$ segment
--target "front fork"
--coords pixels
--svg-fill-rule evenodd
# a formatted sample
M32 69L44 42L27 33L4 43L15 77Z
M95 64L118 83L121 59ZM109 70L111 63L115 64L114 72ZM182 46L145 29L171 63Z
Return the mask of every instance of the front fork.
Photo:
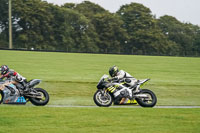
M104 88L101 92L103 95L104 96L106 96L107 89Z

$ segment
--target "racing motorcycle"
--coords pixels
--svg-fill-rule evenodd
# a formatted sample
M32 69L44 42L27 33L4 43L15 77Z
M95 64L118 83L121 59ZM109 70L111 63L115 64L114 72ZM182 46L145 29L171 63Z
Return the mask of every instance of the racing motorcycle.
M25 104L29 101L34 105L38 106L42 106L46 105L49 101L49 95L44 89L40 88L33 88L37 85L42 81L38 79L34 79L30 81L29 81L26 86L27 87L29 88L29 91L25 93L24 93L22 89L18 89L18 88L15 81L10 80L0 81L0 105L1 103L6 104Z
M141 89L141 88L146 82L150 80L151 79L139 80L137 82L135 86L129 87L123 79L116 81L112 79L111 78L110 80L108 75L103 75L98 83L97 87L97 91L95 93L93 97L93 99L96 105L102 107L108 107L112 105L113 102L115 105L119 105L138 104L143 107L153 107L156 105L157 101L156 95L150 90L146 89ZM121 104L120 102L123 97L126 97L126 101L125 102ZM130 91L132 91L132 97L130 97L129 92ZM124 88L127 87L129 91L126 91L128 90Z

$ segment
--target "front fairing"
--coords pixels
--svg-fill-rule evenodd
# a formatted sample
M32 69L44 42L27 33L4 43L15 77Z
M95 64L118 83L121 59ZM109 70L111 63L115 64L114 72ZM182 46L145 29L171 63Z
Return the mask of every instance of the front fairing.
M99 89L101 89L105 88L106 84L108 83L107 78L108 80L109 76L104 74L100 79L97 85L98 90Z
M100 81L105 80L109 78L109 76L105 74L100 78L99 82L102 82Z

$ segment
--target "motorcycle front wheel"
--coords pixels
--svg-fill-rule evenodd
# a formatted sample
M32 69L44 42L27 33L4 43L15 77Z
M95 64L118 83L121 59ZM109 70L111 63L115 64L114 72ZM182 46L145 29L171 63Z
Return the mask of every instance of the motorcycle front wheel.
M96 105L102 107L108 107L112 105L113 99L111 95L109 93L102 90L97 90L93 97L93 99Z
M29 98L30 102L35 105L38 106L42 106L46 105L49 101L49 95L44 89L40 88L34 88L34 90L35 90L41 94L42 96L42 98Z
M149 97L147 98L136 98L136 100L140 106L145 107L154 107L156 105L157 101L156 95L151 91L147 89L142 89L144 90L141 90L140 94L145 94Z

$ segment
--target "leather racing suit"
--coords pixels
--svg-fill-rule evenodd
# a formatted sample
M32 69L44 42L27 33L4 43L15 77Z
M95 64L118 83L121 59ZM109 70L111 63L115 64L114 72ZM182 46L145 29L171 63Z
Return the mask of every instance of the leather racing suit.
M124 87L118 91L114 93L115 98L116 96L116 101L121 100L119 99L124 99L118 104L121 104L126 103L129 98L132 98L132 89L128 88L134 86L137 82L138 80L132 76L128 73L123 70L120 70L113 79L119 83L115 83L117 84L122 87ZM120 85L120 82L124 82L129 86L126 86Z
M20 74L13 70L9 70L6 74L2 75L1 75L0 79L3 80L4 78L12 80L17 82L17 84L15 84L18 89L22 89L23 90L27 87L25 87L27 82L26 78L20 75Z

